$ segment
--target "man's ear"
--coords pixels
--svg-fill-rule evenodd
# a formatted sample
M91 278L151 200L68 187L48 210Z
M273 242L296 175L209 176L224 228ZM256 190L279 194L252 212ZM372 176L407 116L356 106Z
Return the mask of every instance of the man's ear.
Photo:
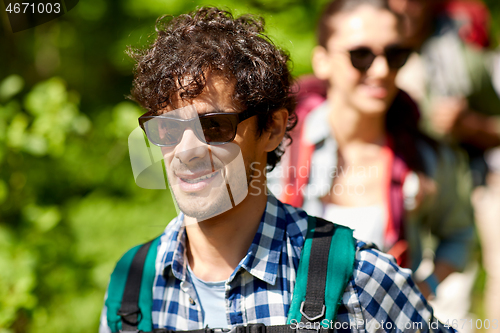
M268 152L275 150L282 141L285 133L288 122L288 110L284 108L279 110L278 110L273 113L272 122L271 126L267 130L268 135L268 139L265 147L265 151Z
M327 50L322 46L316 46L312 52L312 65L314 73L316 77L322 80L328 80L330 77L330 75L332 64L331 58Z

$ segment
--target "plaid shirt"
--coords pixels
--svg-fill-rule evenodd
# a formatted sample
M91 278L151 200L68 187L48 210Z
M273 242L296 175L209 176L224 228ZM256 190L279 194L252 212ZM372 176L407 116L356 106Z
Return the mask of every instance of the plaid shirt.
M257 232L247 254L241 261L226 283L226 315L229 326L253 323L263 323L267 325L286 325L287 315L291 302L301 252L307 231L307 214L302 210L282 203L269 194L266 209ZM453 331L434 321L432 315L432 310L411 279L411 271L397 266L391 256L369 248L362 242L358 241L353 275L344 293L338 313L335 332L410 332L414 331L433 332L442 332ZM186 252L186 231L182 223L184 215L180 214L167 227L160 240L156 263L156 276L153 288L153 327L177 330L190 330L203 328L203 313L187 269ZM105 318L106 309L103 309L100 332L109 332Z

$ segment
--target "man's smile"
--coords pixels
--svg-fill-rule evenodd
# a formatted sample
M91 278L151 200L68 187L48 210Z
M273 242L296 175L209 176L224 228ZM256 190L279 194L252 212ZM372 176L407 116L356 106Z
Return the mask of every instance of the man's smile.
M182 173L175 173L175 175L179 181L178 182L179 188L184 192L196 192L200 191L204 189L221 173L219 168L219 170L212 172L199 172L190 174Z
M193 176L185 177L187 176L178 176L182 181L193 184L204 180L212 178L218 174L219 170L199 177Z

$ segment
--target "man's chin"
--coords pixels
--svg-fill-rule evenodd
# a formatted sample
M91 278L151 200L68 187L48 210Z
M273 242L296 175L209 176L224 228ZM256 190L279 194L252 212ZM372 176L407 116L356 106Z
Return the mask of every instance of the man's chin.
M227 194L228 193L220 193L217 195L211 195L204 197L193 195L186 195L176 196L176 200L179 208L185 215L195 219L199 222L206 220L224 213L233 208L231 200Z

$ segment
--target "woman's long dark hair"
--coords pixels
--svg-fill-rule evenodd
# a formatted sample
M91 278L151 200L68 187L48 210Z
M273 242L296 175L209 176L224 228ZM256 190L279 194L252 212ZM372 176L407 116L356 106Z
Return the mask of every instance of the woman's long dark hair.
M353 11L362 5L370 5L376 9L387 10L391 12L399 18L400 16L392 11L389 5L387 0L335 0L327 4L322 13L318 22L317 27L317 40L319 45L326 48L326 44L333 32L334 34L333 28L329 21L330 21L331 17L337 14L344 12L348 12Z
M406 92L400 90L391 106L387 112L385 121L387 133L392 137L394 152L397 156L401 157L410 169L414 171L426 173L423 156L419 152L417 146L418 142L427 144L431 149L437 150L437 142L422 132L418 126L420 118L420 113L417 105Z

